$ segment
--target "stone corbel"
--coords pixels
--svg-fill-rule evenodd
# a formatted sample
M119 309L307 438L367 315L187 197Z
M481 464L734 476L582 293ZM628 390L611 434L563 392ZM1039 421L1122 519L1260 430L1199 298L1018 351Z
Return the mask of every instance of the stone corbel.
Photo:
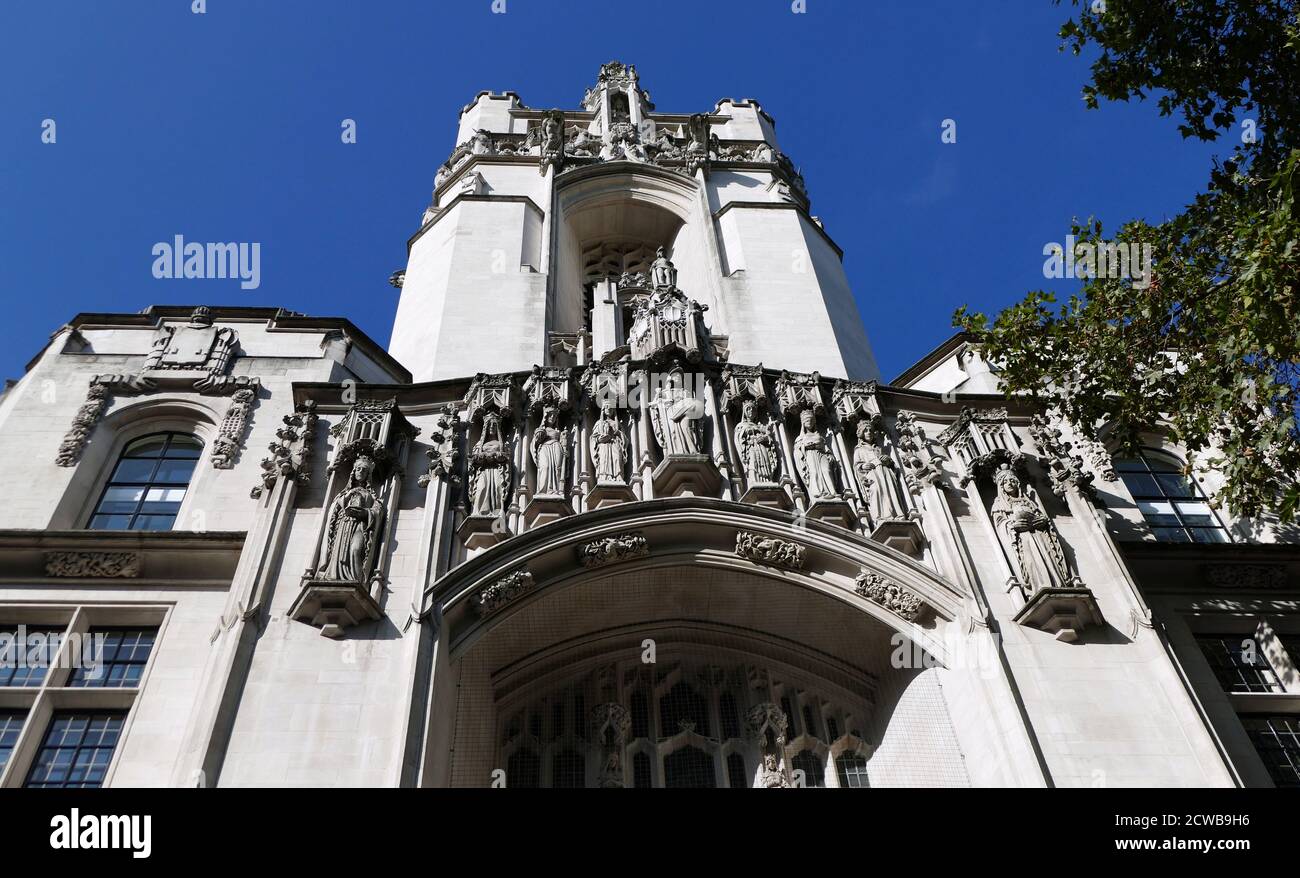
M855 590L857 594L883 607L910 622L919 621L930 609L923 599L912 591L889 580L874 571L863 570L855 580Z
M803 569L806 562L806 548L795 543L746 531L738 531L736 536L735 555L757 563L795 570Z

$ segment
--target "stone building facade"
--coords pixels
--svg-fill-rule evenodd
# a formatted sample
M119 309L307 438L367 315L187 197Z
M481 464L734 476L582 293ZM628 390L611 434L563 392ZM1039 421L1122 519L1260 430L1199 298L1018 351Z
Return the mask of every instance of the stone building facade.
M1296 530L1213 510L1214 472L1182 473L1182 451L1154 433L1141 457L1119 459L1095 436L998 393L996 373L957 336L887 385L880 378L833 239L815 216L796 163L779 149L772 120L755 101L725 100L698 114L658 113L634 68L611 62L575 110L531 110L514 94L481 94L462 110L459 134L410 249L389 352L345 321L262 308L153 307L136 314L81 314L59 329L0 403L0 605L0 786L494 786L517 787L1260 786L1300 784L1300 560Z

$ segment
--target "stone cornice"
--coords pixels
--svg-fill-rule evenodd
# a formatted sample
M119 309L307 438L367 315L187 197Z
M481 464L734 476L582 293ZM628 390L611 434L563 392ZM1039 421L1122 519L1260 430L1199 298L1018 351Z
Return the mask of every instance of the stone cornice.
M227 588L231 583L247 533L241 531L217 532L60 531L0 529L0 584L41 586L89 584L130 589L140 587Z
M520 203L530 207L540 216L545 216L542 210L529 196L480 194L478 195L462 194L457 196L445 206L439 208L434 216L417 231L407 242L408 257L415 243L454 208L463 202ZM478 161L488 159L506 159L513 163L519 163L523 160L513 156L507 157L485 156L487 157L476 157L457 173L452 182L460 176L463 171L469 168ZM528 164L536 164L536 161L529 161Z
M228 306L212 306L210 310L214 323L235 323L264 324L268 333L287 332L338 332L391 375L395 382L410 382L411 373L364 332L346 318L310 316L280 308ZM135 328L156 331L165 320L188 320L195 309L195 305L152 305L137 313L118 313L84 312L77 314L66 326L73 330ZM28 363L27 370L31 369L45 352L48 344ZM60 337L57 332L50 340Z
M732 201L724 205L713 214L713 219L717 221L732 209L792 210L797 212L807 219L809 224L835 252L842 262L844 253L842 249L830 236L821 225L814 221L805 204L801 203L757 201ZM715 170L740 169L755 169L772 170L771 166L751 163L727 162L718 162L714 164ZM784 176L777 170L772 172L777 176Z

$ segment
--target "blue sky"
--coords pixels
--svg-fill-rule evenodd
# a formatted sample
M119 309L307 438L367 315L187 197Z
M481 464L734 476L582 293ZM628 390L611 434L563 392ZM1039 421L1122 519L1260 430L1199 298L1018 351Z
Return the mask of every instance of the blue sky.
M405 244L427 203L436 169L454 147L457 113L479 90L515 90L530 107L575 107L603 61L634 62L659 111L708 111L720 97L756 98L777 121L778 140L806 175L814 211L845 252L845 265L885 378L892 378L951 333L950 314L960 303L995 311L1036 288L1068 289L1042 276L1044 244L1065 239L1073 216L1100 215L1110 228L1132 217L1157 221L1176 212L1205 184L1211 153L1229 149L1184 141L1149 101L1085 111L1079 96L1087 61L1058 51L1057 29L1070 10L1046 0L807 0L806 14L792 14L790 0L659 0L653 4L579 0L506 0L506 14L493 14L491 0L207 0L205 15L191 13L191 0L10 0L0 7L0 295L0 377L17 377L53 330L79 311L136 311L150 304L275 305L316 314L346 317L386 345L398 294L385 280L405 263ZM153 245L179 234L192 241L261 242L261 288L243 291L237 280L158 280L151 273ZM357 144L344 145L338 135L344 117L357 120ZM942 120L957 121L957 143L941 143ZM57 143L41 143L42 121L57 124Z

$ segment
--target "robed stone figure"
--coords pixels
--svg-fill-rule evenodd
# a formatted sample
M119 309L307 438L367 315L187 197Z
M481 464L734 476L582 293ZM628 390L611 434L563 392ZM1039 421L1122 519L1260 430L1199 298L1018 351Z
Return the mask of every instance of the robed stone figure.
M598 484L624 484L624 469L627 456L627 440L620 428L614 408L610 406L605 406L591 433L589 444Z
M683 373L675 372L669 375L650 406L652 422L657 440L665 455L700 455L699 420L704 414L704 404L685 387Z
M1054 527L1048 517L1036 501L1024 493L1021 481L1011 467L1004 467L995 474L997 495L991 507L991 514L999 536L1018 569L1019 580L1032 594L1044 588L1061 588L1070 586L1073 581Z
M534 431L531 443L531 455L536 468L536 496L564 496L567 453L564 432L559 426L557 410L548 406L544 411L542 423Z
M382 516L377 495L371 486L374 464L370 457L357 457L351 472L348 485L331 504L324 556L315 579L322 581L360 583L365 580Z
M828 448L824 437L816 428L816 416L810 408L800 412L801 431L795 443L795 459L811 500L838 498L835 476L835 462Z
M503 513L510 477L510 460L509 451L504 440L500 415L489 410L483 415L482 434L470 454L470 474L469 483L471 515L477 517L492 517Z
M888 448L883 430L878 423L868 420L862 420L857 427L857 444L853 454L854 470L865 499L872 521L877 524L882 521L906 518L907 512L902 481L896 463Z
M734 431L736 447L742 463L748 483L752 485L769 485L774 483L778 467L778 453L773 435L768 427L755 421L757 406L752 400L747 400L742 407L742 419Z

